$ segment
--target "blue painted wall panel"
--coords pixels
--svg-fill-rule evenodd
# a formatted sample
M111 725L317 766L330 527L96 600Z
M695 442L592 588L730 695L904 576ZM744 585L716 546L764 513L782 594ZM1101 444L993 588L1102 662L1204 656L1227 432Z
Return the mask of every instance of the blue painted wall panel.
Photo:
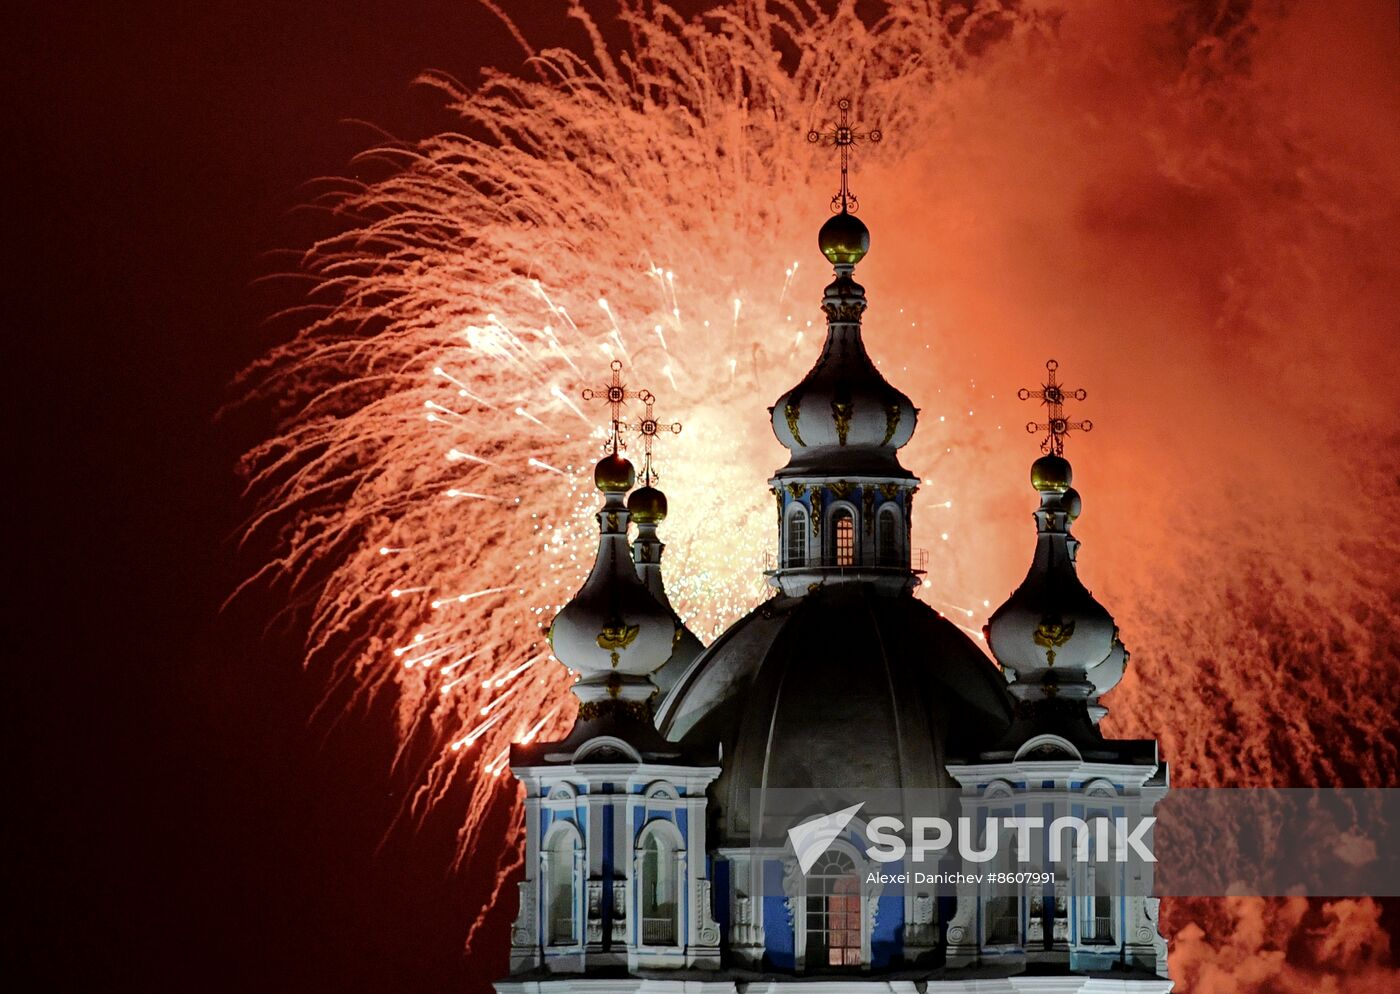
M795 965L795 952L793 926L790 922L782 885L782 865L780 861L768 860L763 863L763 920L768 961L777 969L793 969Z
M901 891L896 890L877 899L878 908L875 927L871 935L871 956L873 966L878 967L886 966L898 958L902 951L902 936L904 920L904 897Z

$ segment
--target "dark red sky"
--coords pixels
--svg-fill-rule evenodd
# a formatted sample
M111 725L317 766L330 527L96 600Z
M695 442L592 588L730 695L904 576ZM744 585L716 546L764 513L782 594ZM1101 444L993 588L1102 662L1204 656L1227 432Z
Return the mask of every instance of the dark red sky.
M301 674L297 633L259 631L273 605L253 599L220 616L217 605L257 559L240 556L230 540L246 511L232 471L238 456L267 432L253 412L215 421L234 375L287 331L258 324L297 296L290 288L253 287L254 279L277 268L267 250L305 244L320 222L290 210L307 199L307 179L342 172L373 136L345 119L364 119L410 137L445 125L438 96L408 85L422 68L439 68L470 81L483 63L517 64L520 52L494 17L467 0L215 3L42 7L7 24L12 46L11 201L20 208L9 331L23 362L8 396L21 497L11 504L20 553L11 557L7 645L14 682L5 719L20 776L18 834L4 887L22 913L5 972L33 990L387 991L484 989L484 977L470 976L459 949L473 910L473 880L448 875L455 805L416 834L400 830L377 848L410 780L385 774L395 740L386 713L335 724L308 718L322 691L321 673ZM539 0L519 19L537 45L561 40L563 0Z
M517 63L520 53L493 17L469 2L217 1L197 4L47 4L9 18L11 87L10 198L22 215L10 270L20 307L6 324L23 364L6 397L22 492L9 513L21 549L9 557L7 727L17 752L19 829L4 885L16 914L4 973L27 990L461 990L469 979L459 948L469 918L462 879L448 877L452 824L433 824L374 850L399 805L385 772L394 741L386 720L312 725L307 718L321 691L317 676L300 674L296 636L259 637L268 604L249 603L219 618L216 608L248 566L229 541L243 514L232 466L265 427L250 416L214 421L234 375L273 341L257 324L289 296L251 285L274 267L261 253L304 243L315 222L289 214L311 177L340 172L371 137L351 117L420 135L441 124L437 98L409 86L417 71L436 66L469 80L482 62ZM558 17L529 25L535 39L558 38Z

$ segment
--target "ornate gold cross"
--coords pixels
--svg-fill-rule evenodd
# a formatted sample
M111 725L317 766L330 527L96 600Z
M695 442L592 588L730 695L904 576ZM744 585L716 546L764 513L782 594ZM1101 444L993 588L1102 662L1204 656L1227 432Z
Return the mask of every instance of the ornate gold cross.
M806 137L809 143L836 147L839 151L841 180L839 192L832 198L832 212L846 211L854 214L858 208L858 200L850 190L848 183L849 155L854 146L863 142L879 143L883 137L880 129L872 129L867 132L858 131L849 121L851 99L842 97L838 102L839 118L834 124L828 122L829 131L809 130Z
M616 454L622 446L620 437L622 408L628 400L641 398L646 391L628 390L621 377L622 363L615 359L610 363L611 373L611 381L600 387L590 387L582 390L581 395L584 401L600 400L610 408L610 436L605 445L605 450Z
M1020 400L1037 399L1047 408L1048 417L1046 422L1027 422L1026 429L1028 433L1047 432L1046 437L1041 443L1041 451L1048 454L1062 455L1065 436L1071 431L1091 432L1093 425L1091 420L1071 421L1066 418L1063 408L1066 399L1081 401L1087 397L1087 391L1081 388L1070 390L1057 382L1058 361L1051 359L1046 362L1047 377L1040 390L1032 391L1026 388L1019 389L1017 396Z
M657 419L654 409L656 398L649 390L641 390L638 395L645 407L642 418L635 424L624 424L619 426L622 430L635 432L640 435L643 451L643 463L640 478L644 486L653 486L657 479L652 460L653 445L656 438L663 433L679 434L683 428L680 423L663 423Z

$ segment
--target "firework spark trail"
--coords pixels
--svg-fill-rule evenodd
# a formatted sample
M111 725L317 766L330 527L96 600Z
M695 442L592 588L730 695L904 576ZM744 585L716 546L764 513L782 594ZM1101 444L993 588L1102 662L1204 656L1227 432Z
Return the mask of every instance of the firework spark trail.
M433 75L473 139L452 134L366 153L390 167L385 180L348 190L335 206L351 229L318 245L306 258L329 312L252 372L251 379L286 412L286 431L247 456L249 486L266 509L250 531L276 530L284 553L264 574L310 596L309 657L329 656L362 699L390 690L398 695L401 739L427 734L462 744L443 751L417 801L436 795L454 774L499 769L499 756L517 722L503 720L484 732L468 717L484 705L481 688L453 673L453 694L442 694L432 666L387 665L387 646L432 639L440 655L475 653L474 667L501 666L511 673L537 646L540 627L575 589L587 563L594 501L587 474L597 443L573 397L582 379L619 355L634 382L676 384L666 401L687 416L687 432L665 464L672 501L673 591L698 631L711 636L755 601L768 523L766 495L754 485L777 458L772 446L746 466L725 457L762 423L730 400L750 397L756 373L800 375L800 365L768 357L767 346L795 280L794 260L820 216L804 192L829 185L826 167L803 149L803 122L820 119L831 87L865 88L869 111L900 117L876 95L899 75L872 35L855 72L841 67L850 53L818 39L833 26L828 17L745 7L714 18L709 31L676 33L665 18L628 13L635 44L628 54L548 52L534 63L536 80L494 73L478 92ZM522 678L503 712L542 715L568 682L565 673ZM906 45L926 46L951 63L957 42L939 19L927 15L900 28ZM808 54L791 70L772 63L772 44L787 37ZM733 549L697 537L706 519L748 539ZM485 790L475 794L460 837L466 853L485 812ZM507 503L502 510L442 503L443 497ZM563 728L571 713L563 708L545 734ZM458 611L457 589L475 590ZM916 75L936 79L937 61Z
M907 4L874 25L799 4L736 2L698 24L626 5L627 48L614 54L579 8L592 48L541 53L520 75L489 73L477 89L429 75L462 122L456 132L366 153L384 178L343 188L331 201L344 229L306 255L321 316L247 374L248 388L281 411L283 431L247 455L243 469L260 509L249 538L276 540L277 558L249 582L274 583L306 618L308 657L362 701L394 695L403 761L411 742L432 741L435 758L412 802L419 815L459 776L475 781L458 840L465 859L496 802L508 743L562 732L574 715L563 667L527 663L542 652L541 628L583 579L595 539L591 477L603 416L576 398L619 357L630 385L650 387L685 430L660 456L672 512L665 526L672 601L706 639L763 595L757 575L772 537L772 502L759 483L783 461L761 405L801 376L820 337L812 322L824 274L810 246L834 178L802 138L846 92L887 139L856 174L876 243L869 262L871 354L925 410L903 462L927 476L914 527L933 552L929 597L974 631L1026 565L1025 442L1012 396L1054 342L1089 384L1149 383L1169 358L1190 401L1176 428L1203 451L1152 434L1159 398L1097 391L1117 428L1071 454L1086 480L1085 568L1137 652L1109 719L1112 731L1159 736L1185 783L1393 781L1399 763L1385 736L1396 680L1370 693L1347 656L1354 651L1393 671L1395 548L1350 542L1397 510L1376 464L1348 507L1302 516L1266 485L1311 459L1321 480L1365 464L1364 446L1337 446L1327 431L1372 431L1388 399L1358 376L1341 383L1349 410L1331 421L1281 402L1291 446L1284 459L1228 400L1272 392L1281 356L1301 347L1344 378L1366 361L1330 362L1367 330L1358 304L1341 328L1320 319L1342 310L1328 277L1350 277L1334 246L1376 239L1363 204L1396 188L1324 160L1313 137L1261 110L1266 94L1243 49L1279 31L1252 13L1174 22L1179 44L1106 69L1100 57L1168 19L1142 13L1094 22L989 4L943 21L937 4ZM1140 231L1138 199L1266 218L1257 229ZM1191 458L1194 531L1183 535L1176 495L1136 485L1167 457ZM1197 311L1179 304L1218 262L1220 291ZM1223 375L1211 343L1223 337L1248 344ZM1280 737L1270 717L1306 702L1308 718ZM1207 421L1228 415L1241 442L1213 442ZM1131 282L1135 257L1165 289L1154 297ZM1245 576L1273 591L1268 603L1236 593ZM1088 274L1055 265L1099 253L1103 267ZM1140 348L1103 349L1130 328ZM1085 105L1075 94L1130 94ZM439 652L408 667L400 654Z

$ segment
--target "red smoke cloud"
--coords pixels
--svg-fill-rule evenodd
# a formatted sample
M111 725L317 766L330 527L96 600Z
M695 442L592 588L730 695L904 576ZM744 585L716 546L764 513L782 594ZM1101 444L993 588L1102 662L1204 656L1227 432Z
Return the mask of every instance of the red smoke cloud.
M999 401L1035 374L1035 359L1054 354L1066 379L1091 391L1081 409L1099 424L1069 450L1085 500L1081 573L1116 615L1134 658L1104 728L1111 734L1159 738L1178 785L1395 785L1400 671L1396 521L1400 365L1395 361L1400 189L1400 47L1388 5L1043 5L1053 29L1033 44L1000 48L951 86L946 124L911 167L888 176L866 210L879 250L868 265L877 328L887 299L911 288L938 303L941 361L905 388L922 401L949 371L979 371L978 393L990 387L987 369L1001 370ZM1165 901L1179 991L1394 990L1388 938L1374 901ZM1029 495L953 509L967 552L954 569L979 573L995 604L1030 545L1008 527ZM1026 450L1013 444L946 457L943 476L1021 480ZM901 232L921 232L919 252L900 251ZM1025 418L1000 404L1008 430Z
M1193 920L1176 934L1170 960L1177 990L1203 994L1383 994L1395 990L1397 975L1391 964L1389 937L1380 925L1380 907L1371 899L1329 901L1318 906L1301 897L1275 901L1245 898L1227 898L1199 911L1218 925L1209 934Z

